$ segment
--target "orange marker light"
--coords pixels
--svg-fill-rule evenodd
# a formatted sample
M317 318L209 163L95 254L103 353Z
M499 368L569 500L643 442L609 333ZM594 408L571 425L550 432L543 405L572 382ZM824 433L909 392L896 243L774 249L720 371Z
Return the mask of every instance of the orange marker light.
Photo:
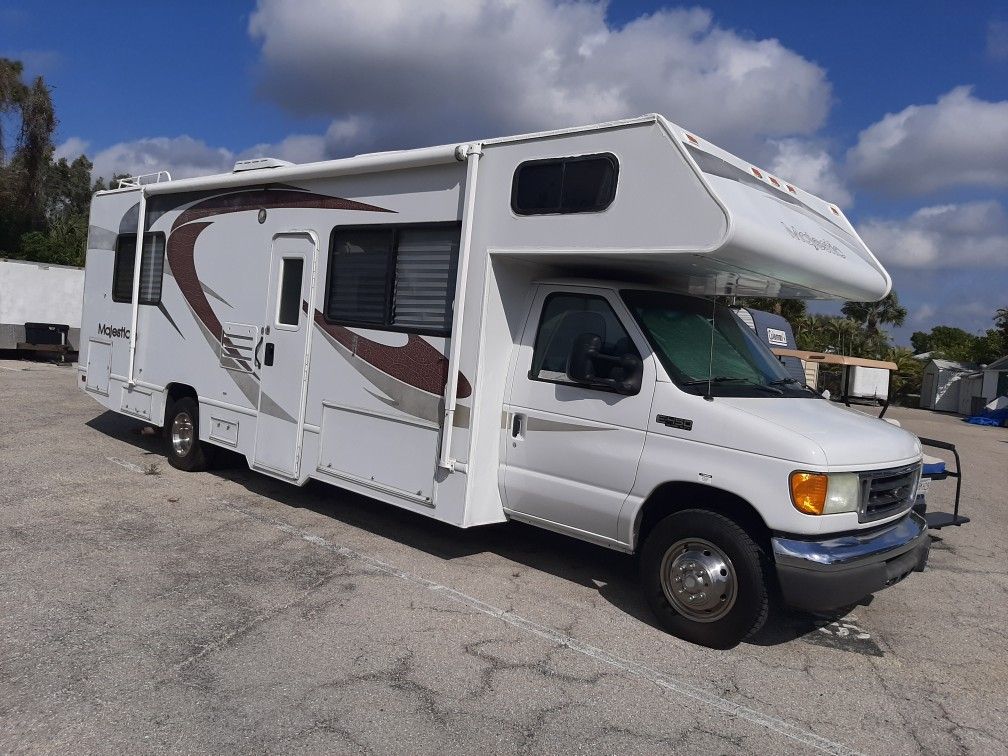
M763 178L763 175L760 170L754 167L751 167L751 170L754 175L759 178Z
M684 132L688 140L694 144L699 144L697 139L692 135Z
M793 506L800 512L813 515L822 515L826 500L828 485L828 476L820 473L800 472L793 472L790 477L790 488Z

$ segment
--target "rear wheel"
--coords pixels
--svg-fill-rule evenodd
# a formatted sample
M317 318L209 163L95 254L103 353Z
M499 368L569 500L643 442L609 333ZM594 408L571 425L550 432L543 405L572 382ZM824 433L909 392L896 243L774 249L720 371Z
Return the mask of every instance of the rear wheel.
M212 460L215 447L199 441L199 405L192 397L183 397L170 405L165 417L164 433L167 449L167 458L170 465L176 468L187 471L201 471L206 469Z
M769 604L766 556L748 533L727 517L704 510L685 510L666 517L657 524L646 538L641 555L641 579L649 605L664 628L674 635L697 644L720 649L731 648L760 629L766 620Z

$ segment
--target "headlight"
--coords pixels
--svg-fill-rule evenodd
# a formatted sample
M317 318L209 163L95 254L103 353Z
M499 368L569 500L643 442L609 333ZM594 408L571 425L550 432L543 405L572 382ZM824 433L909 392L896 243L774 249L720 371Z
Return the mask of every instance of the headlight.
M860 486L860 478L858 473L832 473L828 475L829 480L827 496L823 513L828 514L848 512L856 512L859 506Z
M858 511L860 491L860 479L857 473L836 473L828 474L797 471L790 475L790 489L793 506L799 511L806 514L816 515Z

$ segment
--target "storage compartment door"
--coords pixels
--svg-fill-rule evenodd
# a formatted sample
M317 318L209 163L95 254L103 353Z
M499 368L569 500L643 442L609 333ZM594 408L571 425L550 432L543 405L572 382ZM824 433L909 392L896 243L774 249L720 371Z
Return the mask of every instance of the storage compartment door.
M323 407L322 442L317 471L403 497L428 506L433 506L433 477L437 460L440 430L437 425L417 418L390 415L326 402Z
M91 339L88 345L88 351L86 381L86 390L108 397L109 392L111 349L111 342Z

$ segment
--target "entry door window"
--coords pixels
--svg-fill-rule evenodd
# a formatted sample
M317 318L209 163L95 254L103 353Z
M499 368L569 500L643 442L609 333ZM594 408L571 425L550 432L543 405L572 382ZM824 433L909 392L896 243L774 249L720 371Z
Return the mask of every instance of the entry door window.
M302 299L303 259L299 258L283 258L278 301L277 320L277 325L292 327L296 329L299 324L300 306Z

